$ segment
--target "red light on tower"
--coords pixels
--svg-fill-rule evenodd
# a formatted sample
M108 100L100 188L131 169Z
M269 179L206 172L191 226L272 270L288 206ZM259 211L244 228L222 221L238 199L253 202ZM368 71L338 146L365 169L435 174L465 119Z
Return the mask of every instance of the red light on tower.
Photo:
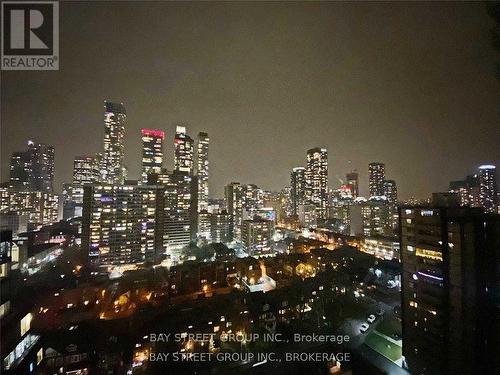
M144 136L149 136L158 137L162 139L166 138L165 137L165 132L160 130L148 129L141 129L141 134Z

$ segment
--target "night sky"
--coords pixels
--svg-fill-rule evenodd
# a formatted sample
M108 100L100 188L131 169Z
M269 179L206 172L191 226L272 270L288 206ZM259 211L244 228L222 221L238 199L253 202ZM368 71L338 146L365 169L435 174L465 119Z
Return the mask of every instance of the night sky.
M387 177L397 181L400 197L427 197L431 192L447 190L449 180L462 178L484 162L500 165L500 83L496 80L494 66L496 55L490 44L489 31L493 23L482 3L227 3L83 2L60 4L60 70L53 72L1 72L1 163L2 181L7 180L10 154L15 150L23 150L28 139L54 145L56 150L56 187L71 180L74 155L93 155L103 148L103 99L124 102L128 113L126 128L125 159L130 178L138 178L141 159L140 127L163 129L166 133L165 163L170 169L173 164L173 137L176 124L185 124L193 138L201 131L207 131L211 138L210 155L210 187L212 196L222 196L223 186L231 181L256 184L266 189L278 190L288 184L290 168L305 164L306 149L318 146L329 148L330 187L336 187L351 167L361 173L361 192L366 195L368 162L385 161Z

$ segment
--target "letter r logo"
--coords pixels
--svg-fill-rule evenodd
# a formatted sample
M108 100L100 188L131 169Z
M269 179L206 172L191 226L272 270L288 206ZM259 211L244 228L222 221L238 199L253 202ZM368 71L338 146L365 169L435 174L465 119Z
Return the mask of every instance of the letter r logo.
M46 49L50 48L32 31L38 29L43 25L44 16L39 10L29 10L29 14L28 18L30 27L26 28L25 21L25 16L26 10L14 9L11 12L11 34L10 36L12 49L22 49L26 48L33 49ZM29 33L29 46L25 46L25 33Z
M23 1L17 2L2 2L2 33L3 55L52 55L54 44L54 2L27 2Z

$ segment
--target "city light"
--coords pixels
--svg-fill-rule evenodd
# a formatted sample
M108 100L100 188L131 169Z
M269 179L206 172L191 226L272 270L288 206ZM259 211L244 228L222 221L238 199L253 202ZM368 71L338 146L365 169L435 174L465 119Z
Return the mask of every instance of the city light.
M500 195L496 165L499 161L497 68L500 30L500 5L496 2L405 3L281 2L107 2L7 1L2 3L2 182L0 186L1 374L205 374L274 373L435 375L440 374L499 374L498 279L500 259ZM59 70L26 72L12 61L55 55Z

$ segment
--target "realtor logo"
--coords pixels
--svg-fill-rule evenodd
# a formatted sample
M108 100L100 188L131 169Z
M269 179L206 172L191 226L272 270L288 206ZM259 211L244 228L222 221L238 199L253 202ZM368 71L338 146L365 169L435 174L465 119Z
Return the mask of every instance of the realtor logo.
M59 70L59 10L57 1L3 1L2 8L1 69L5 70Z

